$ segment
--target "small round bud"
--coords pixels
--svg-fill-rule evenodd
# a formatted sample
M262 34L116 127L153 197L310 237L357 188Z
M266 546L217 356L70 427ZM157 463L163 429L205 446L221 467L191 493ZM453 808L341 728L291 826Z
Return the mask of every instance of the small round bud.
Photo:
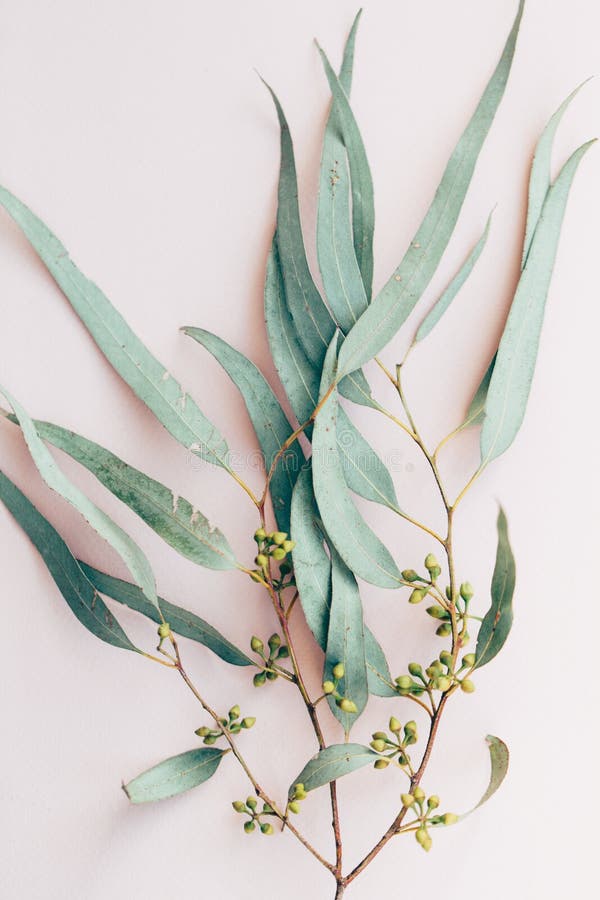
M289 656L289 650L287 646L286 645L282 645L279 649L277 654L277 658L288 658Z
M209 729L207 726L203 726L195 730L195 734L200 737L204 737L208 736L211 732L210 727Z
M417 604L423 601L426 592L420 589L415 589L411 592L408 603L413 604Z
M255 687L259 687L265 684L266 680L266 672L260 672L255 674L253 678L253 683Z
M439 656L440 662L449 669L452 664L453 659L452 654L448 651L442 651Z
M414 797L417 802L422 802L425 798L425 793L421 787L419 785L413 789L412 793Z
M273 558L277 561L283 560L286 556L286 550L282 547L276 547L272 553Z
M274 809L271 805L267 803L263 803L263 808L262 813L265 814L270 814L274 813Z
M261 526L254 534L254 539L257 543L261 543L266 539L267 535L265 530Z
M278 676L277 672L273 670L270 670L266 672L266 676L267 680L272 681L273 681L277 680Z
M462 680L460 684L461 686L461 690L466 693L473 693L476 688L474 682L470 679L467 678Z
M371 748L378 753L382 753L386 748L387 744L384 740L376 739L370 743Z
M408 793L403 793L401 796L401 800L404 807L409 808L415 803L415 798L412 794Z
M422 676L423 670L421 665L415 662L411 662L408 666L408 670L410 674L415 677Z
M251 648L254 652L259 653L264 649L264 645L261 639L255 636L253 636L250 643Z
M474 590L472 586L469 582L463 582L460 587L460 594L463 599L467 602L471 600L474 595Z
M246 804L242 801L233 801L232 806L235 811L239 813L244 813L246 810Z
M268 557L264 554L260 553L255 557L255 561L256 565L263 569L267 568L268 562Z
M443 824L449 826L457 823L459 819L458 815L451 813L447 813L442 816L442 820Z
M424 562L425 568L429 571L434 568L438 568L439 564L437 559L433 553L429 553L426 557Z
M381 758L381 759L376 760L374 764L374 768L379 770L387 768L389 764L389 760Z
M424 828L420 828L416 831L415 836L417 841L422 847L426 843L429 838L428 831Z
M244 831L247 833L252 833L255 829L255 823L253 820L249 820L244 823Z
M325 681L322 686L323 691L325 695L328 695L333 693L335 689L335 684L331 681Z
M242 720L241 724L242 728L247 729L249 729L253 727L256 721L256 717L246 717Z
M417 728L417 723L413 720L409 720L411 721L407 722L404 729L407 734L416 734L418 729Z
M347 698L343 698L336 703L342 711L348 714L354 714L358 712L358 709L355 703L351 700Z
M452 629L450 623L444 621L436 630L436 635L443 637L449 637L452 633Z
M429 836L423 843L422 845L423 849L427 852L429 852L432 846L432 840Z
M210 746L215 744L217 740L217 736L215 735L210 734L205 737L204 736L203 742L204 744Z
M436 679L435 686L436 689L442 692L445 692L449 690L452 684L451 679L445 676L441 676Z
M411 677L407 675L403 675L396 678L396 682L398 686L401 690L409 690L412 684L412 680Z
M283 542L282 547L286 554L292 551L296 545L294 541L288 540L287 540Z
M387 742L388 738L387 734L385 732L379 731L372 734L373 741L374 740L381 740L385 742Z
M401 731L402 725L396 717L392 716L389 721L389 728L392 733L396 734Z
M171 630L169 624L165 622L166 623L161 623L158 627L158 635L161 640L166 638L170 636Z
M230 719L235 719L239 718L241 710L240 709L239 705L235 704L229 711L229 715L228 713Z
M432 795L428 800L427 804L429 809L433 810L438 808L440 804L440 798L436 795Z
M413 569L404 569L401 573L403 580L411 583L420 580L417 572Z
M288 803L288 808L292 813L297 814L300 812L300 805L298 801L294 800Z
M469 653L464 656L462 660L463 665L470 667L474 667L476 660L476 653Z
M280 574L282 577L288 574L292 571L292 569L291 565L287 562L282 562L282 563L279 568L280 570Z
M261 823L260 828L261 832L265 835L271 835L275 832L274 831L272 824L268 823Z
M257 800L255 796L251 795L246 799L246 804L250 809L255 810L257 806Z
M333 668L332 673L335 679L338 680L343 678L345 674L345 668L343 663L337 663Z
M439 606L431 606L426 609L427 614L436 619L448 619L448 614L446 610Z
M272 542L277 545L281 545L288 539L288 534L283 532L273 532L270 536Z
M281 638L276 632L269 637L268 642L269 647L272 652L276 651L281 645Z

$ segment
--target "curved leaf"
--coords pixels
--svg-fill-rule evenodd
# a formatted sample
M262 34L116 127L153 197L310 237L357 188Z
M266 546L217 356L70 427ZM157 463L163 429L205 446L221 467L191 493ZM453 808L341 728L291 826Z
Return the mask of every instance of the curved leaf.
M141 774L128 783L123 785L123 789L129 800L135 804L158 801L183 793L199 785L209 779L217 770L225 751L215 748L197 748L167 759Z
M291 799L294 792L294 786L299 783L303 784L305 791L309 792L340 778L374 762L379 756L368 747L358 744L348 743L338 745L332 745L319 752L310 760L297 777L290 788L289 795Z
M35 420L34 425L40 437L63 451L94 474L103 485L138 515L154 531L179 553L199 565L218 570L228 570L236 568L236 560L225 536L188 501L149 476L129 465L106 449L74 432L53 424ZM15 416L8 417L16 422Z
M516 578L515 560L510 546L506 516L502 508L500 508L497 522L498 538L496 559L491 588L492 603L480 626L476 649L476 666L480 668L490 662L501 650L509 634L513 620L513 611L512 604Z
M423 221L401 263L347 336L339 355L338 378L348 374L378 354L394 336L412 310L430 281L450 240L470 183L479 154L505 90L513 59L524 4L521 0L516 18L499 62L468 125L462 135L449 161L432 203Z
M490 754L491 770L490 781L487 789L478 804L471 810L463 815L459 818L463 819L477 810L493 796L501 785L505 778L508 771L509 763L509 751L507 746L501 739L489 734L486 738Z
M115 618L107 607L60 535L16 486L0 470L0 498L40 553L52 577L71 610L84 627L101 640L118 648L141 652L131 642ZM153 609L152 603L144 601Z
M241 393L263 454L267 473L293 430L278 400L267 381L257 367L241 353L213 334L200 328L184 327L183 331L207 349L225 370ZM282 530L289 532L289 519L292 490L298 474L304 462L304 456L299 444L296 440L279 458L270 483L270 491L273 508L278 524Z
M384 463L358 430L342 407L338 405L337 422L337 439L340 457L346 482L349 488L363 498L382 504L395 511L399 509L397 497L391 475Z
M145 403L171 435L190 451L207 461L229 470L227 445L224 439L181 386L149 352L97 286L86 278L71 261L65 248L54 234L23 204L5 189L0 186L0 203L19 226L110 363L140 399Z
M227 663L237 666L255 665L253 661L212 626L190 611L183 609L160 598L159 603L164 617L175 634L192 640L205 646ZM133 584L102 572L80 560L78 564L85 575L98 592L142 614L158 624L161 620L153 605L149 603L139 588Z
M339 685L338 689L341 695L353 701L358 709L356 713L348 714L339 709L332 697L328 697L330 709L343 726L346 736L366 706L369 694L365 656L365 640L362 603L356 579L334 550L332 556L332 583L331 602L324 671L324 680L333 680L333 667L339 663L344 664L345 674Z
M482 252L488 239L492 216L491 212L483 233L458 272L420 325L415 336L414 343L420 342L428 335L444 314L470 275Z
M545 306L558 246L560 232L570 188L581 159L595 141L590 141L576 150L564 166L547 195L526 262L514 297L498 351L486 399L485 418L481 435L481 457L483 466L506 451L516 437L524 417L534 372Z
M149 601L159 610L154 576L148 560L136 543L126 533L75 486L58 467L55 461L37 433L34 423L23 408L1 385L0 391L8 400L17 418L33 460L45 483L71 504L88 522L119 554Z
M350 570L365 580L382 587L394 588L400 585L401 575L390 553L364 520L350 498L345 481L336 438L338 402L337 392L333 389L329 394L316 418L313 436L313 484L318 507L328 536ZM321 387L321 397L325 398L335 377L336 339L330 346L324 366Z

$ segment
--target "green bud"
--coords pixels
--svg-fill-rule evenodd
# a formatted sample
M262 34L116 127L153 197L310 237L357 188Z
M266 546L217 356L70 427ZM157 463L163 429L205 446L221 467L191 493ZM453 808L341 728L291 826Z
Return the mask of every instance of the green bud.
M457 823L459 819L458 815L451 813L445 813L442 817L443 824L449 826Z
M283 562L280 566L280 574L282 577L290 573L292 569L292 567L289 563L285 562Z
M234 801L232 802L232 806L235 811L239 813L244 813L246 810L246 804L242 801L237 800L239 801Z
M448 651L442 651L439 656L441 663L448 668L450 668L452 664L453 659L452 654Z
M450 623L444 621L436 630L436 635L443 637L449 637L452 633L452 629Z
M246 717L242 720L241 724L242 728L247 729L249 729L253 727L256 721L256 717Z
M211 733L211 729L206 726L203 726L195 730L195 734L200 737L205 737Z
M287 540L283 542L282 547L286 554L292 551L296 545L294 541L290 540Z
M235 704L229 711L229 715L228 713L230 719L235 719L239 718L241 710L240 709L239 705Z
M277 658L281 658L281 659L290 657L289 656L289 650L287 646L286 645L282 645L279 649L277 653Z
M392 733L396 734L401 731L402 726L400 722L393 715L389 721L389 728Z
M271 554L276 561L280 561L286 558L286 550L281 547L276 547Z
M337 663L333 668L332 674L336 680L342 679L345 674L345 668L343 663Z
M263 569L267 568L268 562L268 557L264 554L260 553L255 557L255 561L256 565Z
M401 801L404 807L410 808L415 802L415 798L412 794L408 793L403 793L401 796Z
M170 636L171 630L169 624L165 622L166 623L161 623L158 627L158 635L161 640L166 638Z
M411 675L415 677L422 676L423 672L421 665L415 662L411 662L408 666L408 670Z
M305 788L303 783L297 783L294 785L294 789L295 793L302 792L304 792Z
M374 740L381 740L387 742L388 738L387 734L385 732L379 731L372 734L373 741Z
M263 803L263 807L262 814L272 814L274 813L274 809L271 805L267 803Z
M403 675L395 679L396 683L401 690L409 690L412 684L412 680L411 677L407 675Z
M234 722L230 727L229 729L232 734L238 734L241 732L242 728L241 723Z
M423 589L415 589L411 592L408 603L413 604L417 604L423 601L426 593Z
M371 748L378 753L382 753L386 748L387 745L385 740L375 739L370 744Z
M300 812L300 805L298 801L294 800L288 803L288 808L292 813L297 814Z
M452 683L451 679L446 676L441 676L436 679L435 686L436 689L442 692L447 692L450 688Z
M410 734L417 734L417 724L414 720L410 720L410 721L406 723L405 728L404 726L405 733Z
M272 653L278 649L281 645L281 638L276 632L269 637L268 642L269 647Z
M432 840L429 836L426 841L422 844L423 849L427 852L429 852L432 846Z
M254 540L258 543L260 543L266 539L267 535L264 529L265 528L260 527L254 534Z
M257 806L257 800L255 796L251 795L246 799L246 804L250 809L255 810Z
M440 800L437 795L433 795L429 797L427 805L430 810L433 810L438 808L440 804Z
M418 786L413 789L412 793L416 801L420 803L425 799L425 793L421 787Z
M420 580L419 576L414 569L404 569L401 573L403 580L411 583Z
M204 738L203 743L210 746L215 744L217 740L217 736L209 734L205 737Z
M272 542L277 545L281 545L288 539L288 534L283 532L274 532L269 536Z
M469 653L464 656L462 660L463 665L470 667L474 666L476 661L476 653Z
M466 678L461 681L460 685L463 692L468 693L473 693L476 688L474 682L470 679Z
M436 619L448 619L448 612L440 606L431 606L426 609L427 614Z
M426 844L429 839L428 831L424 828L420 828L416 831L415 836L417 841L422 847Z
M257 653L261 653L264 649L264 645L261 639L255 636L253 636L251 640L250 645L252 650Z
M430 575L432 582L435 582L439 577L441 573L441 568L438 566L434 567L433 567L428 571L430 571Z
M471 600L474 595L474 590L472 586L469 582L463 582L460 587L460 594L463 599L467 602Z
M354 702L348 698L342 698L336 703L342 711L349 714L355 714L358 712L358 708Z
M255 687L259 687L265 684L266 680L266 673L262 671L254 675L253 679L253 683Z
M265 835L271 835L275 832L274 831L272 824L268 823L261 823L260 828L261 832Z
M266 678L271 681L277 680L278 676L277 672L273 671L274 670L270 670L266 672Z
M335 690L335 686L333 682L331 681L325 681L322 686L323 692L326 695L332 694Z
M375 769L386 769L389 764L389 760L381 758L375 761L374 766Z
M425 567L428 571L433 568L440 567L437 559L433 553L429 553L426 557L424 563Z
M255 823L253 820L249 820L244 823L244 831L247 833L252 833L255 829Z

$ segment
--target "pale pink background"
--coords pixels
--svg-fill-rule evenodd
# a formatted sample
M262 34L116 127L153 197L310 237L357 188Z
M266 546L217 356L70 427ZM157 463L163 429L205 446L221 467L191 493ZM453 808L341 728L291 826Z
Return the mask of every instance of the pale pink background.
M60 235L83 270L97 281L156 355L184 382L236 450L256 447L241 399L213 360L177 331L188 323L218 332L272 374L262 320L262 275L274 217L279 138L272 106L252 67L274 84L289 115L298 152L302 210L311 239L320 138L327 107L327 89L312 38L317 35L336 63L355 9L355 0L208 4L191 0L4 2L0 30L1 181L34 208ZM502 735L512 749L510 777L491 803L456 829L437 833L429 857L410 838L398 839L348 894L355 900L415 892L457 900L473 892L498 900L510 893L532 900L592 895L598 793L596 680L598 527L598 289L600 157L596 148L584 162L569 204L527 419L514 447L489 470L462 508L458 523L459 571L476 585L484 609L493 559L496 498L507 508L518 564L515 630L503 655L479 675L476 695L458 698L445 720L425 787L442 795L444 807L461 812L477 800L488 778L485 733ZM333 883L290 837L246 837L229 801L247 795L245 779L228 758L213 780L189 795L152 807L130 808L119 782L196 742L192 730L205 720L174 674L102 644L84 632L60 598L35 550L0 506L2 584L2 895L10 900L199 897L248 899L264 888L295 900L331 897ZM600 14L593 0L529 0L509 89L484 151L455 237L427 296L431 303L480 232L491 206L498 204L489 246L456 306L412 360L407 386L416 412L432 442L457 423L494 347L517 275L528 167L535 141L550 114L573 87L598 69ZM399 259L426 209L444 165L501 50L517 1L370 0L358 39L354 101L374 172L377 217L376 284L380 286ZM250 505L223 473L193 463L112 372L13 224L0 216L0 263L3 321L0 337L0 378L35 416L74 427L191 498L222 527L241 556L250 559L255 521ZM242 746L262 779L280 797L313 750L304 710L284 683L255 692L245 672L225 666L203 648L185 644L185 658L211 702L223 710L236 701L259 721ZM64 469L132 533L152 559L161 593L198 611L244 647L253 631L267 637L274 623L260 591L239 576L201 570L178 557L76 466L61 458ZM126 574L114 556L74 513L42 486L15 427L0 427L1 464L64 532L75 552L115 572ZM348 865L360 858L397 809L401 784L393 775L364 770L341 787ZM400 673L410 658L429 659L441 647L425 617L392 593L366 589L367 616ZM396 488L403 506L439 522L433 487L410 446L374 413L355 413L382 452L396 450ZM599 130L597 82L578 97L557 136L556 162ZM401 566L415 565L431 547L379 508L368 507L367 517L394 547ZM453 485L461 484L477 462L477 436L471 431L444 460ZM329 847L326 791L306 802L301 822L322 848ZM375 701L370 716L356 728L357 741L383 725L391 711L408 718L404 704ZM298 618L298 639L309 660L312 684L318 684L320 658ZM132 634L150 645L154 636L134 615L120 614ZM406 340L402 335L383 355L393 365ZM392 404L394 399L373 370L372 384Z

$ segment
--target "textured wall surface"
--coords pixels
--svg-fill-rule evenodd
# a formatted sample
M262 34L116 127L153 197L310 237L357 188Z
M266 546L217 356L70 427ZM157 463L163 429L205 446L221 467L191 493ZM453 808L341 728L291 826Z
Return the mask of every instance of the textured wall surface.
M313 38L316 34L336 64L356 6L349 0L195 2L191 0L55 0L0 3L0 179L55 229L85 273L97 281L152 351L179 377L241 455L245 476L258 487L262 476L252 469L253 434L240 397L213 360L177 330L188 323L218 332L272 375L261 312L264 267L274 219L279 136L272 106L252 67L273 83L287 111L297 148L302 208L311 262L320 141L329 99ZM464 898L471 890L491 900L514 894L526 900L590 897L598 789L595 665L600 441L597 420L600 220L600 154L595 148L582 165L569 202L526 422L513 448L490 468L466 500L456 525L459 572L475 584L484 610L494 556L496 497L506 507L518 566L515 629L503 654L478 677L478 691L451 704L425 784L458 813L474 804L488 779L485 733L502 735L513 752L509 778L495 799L459 827L438 833L429 856L410 837L396 840L347 896L363 900L379 892ZM192 745L203 718L175 674L97 642L81 628L59 596L35 550L0 505L2 586L1 775L2 895L9 900L157 900L165 896L248 900L264 887L296 900L333 897L333 883L290 837L245 837L229 802L248 793L242 774L228 758L216 778L194 792L152 808L130 808L119 782ZM423 304L431 303L477 237L493 204L498 204L488 247L450 314L412 358L406 386L428 441L435 442L458 422L498 339L518 273L529 161L540 130L567 92L599 68L600 9L590 0L529 0L509 87L478 166L459 226ZM449 154L494 66L514 14L516 0L371 0L366 7L357 46L354 102L371 162L376 190L376 287L397 264L429 203ZM251 505L224 473L191 461L113 373L11 221L0 216L0 378L34 416L74 428L188 496L221 526L240 555L250 560L255 519ZM236 701L259 721L243 742L257 771L279 797L314 749L303 709L284 683L256 692L244 672L227 667L199 646L184 644L185 658L213 705L226 710ZM239 575L202 571L174 554L75 465L63 458L64 469L135 537L153 561L160 593L197 611L244 647L253 632L267 636L274 624L261 592ZM16 427L0 423L1 465L66 535L75 553L115 573L125 574L120 562L75 513L42 486ZM363 770L341 786L342 812L357 821L345 826L347 865L359 859L393 815L403 784L391 774ZM411 658L429 658L440 649L424 616L391 593L367 588L366 613L399 674ZM433 522L441 520L433 483L401 433L362 409L355 416L392 463L400 503ZM557 135L555 164L600 129L598 84L593 81L575 101ZM366 513L404 566L414 566L432 547L382 509ZM454 490L477 464L477 435L470 431L444 456L444 470ZM325 791L305 803L302 822L323 850L331 845ZM406 719L404 704L376 701L356 735L363 740L393 712ZM299 616L295 629L312 685L319 684L319 657ZM122 622L149 647L154 635L131 613ZM410 327L382 355L392 366L405 346ZM371 383L392 404L394 399L374 369Z

